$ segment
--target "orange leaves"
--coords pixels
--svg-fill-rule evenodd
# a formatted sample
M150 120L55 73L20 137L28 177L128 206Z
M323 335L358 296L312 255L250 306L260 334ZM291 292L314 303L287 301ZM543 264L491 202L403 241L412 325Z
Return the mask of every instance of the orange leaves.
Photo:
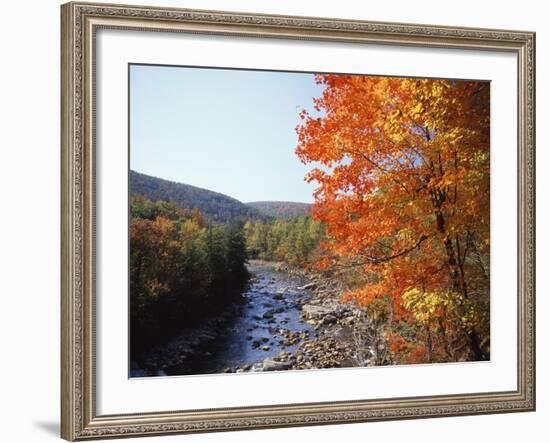
M330 266L334 264L333 260L327 256L322 256L315 264L314 262L313 269L314 269L318 271L323 271L327 270Z
M428 360L428 352L426 346L421 343L415 343L407 340L397 333L388 333L386 336L388 347L394 358L399 363L413 364L426 363Z
M402 355L406 353L408 349L408 344L406 340L400 335L395 333L388 333L386 337L390 351L395 355Z
M306 179L317 184L313 216L326 224L329 240L327 250L330 254L364 263L365 275L374 275L362 286L351 290L342 298L365 306L382 297L392 300L394 313L412 324L425 323L445 312L438 304L446 299L439 295L461 291L462 297L488 298L489 203L489 84L485 82L330 75L318 75L315 81L326 86L321 97L315 100L316 109L323 112L322 117L314 117L303 111L301 125L297 127L298 138L297 155L303 163L321 163L322 167L311 170ZM403 296L413 288L419 289L414 303L404 304ZM458 322L455 330L465 329ZM478 322L480 330L487 327Z
M344 293L341 297L341 301L344 302L354 301L360 306L367 306L372 303L376 299L384 297L386 294L384 286L379 284L372 284Z

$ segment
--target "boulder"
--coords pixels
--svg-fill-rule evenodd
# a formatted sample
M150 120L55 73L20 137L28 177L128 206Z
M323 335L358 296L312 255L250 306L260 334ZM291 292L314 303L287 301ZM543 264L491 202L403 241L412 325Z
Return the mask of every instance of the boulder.
M316 320L329 314L333 314L333 310L330 308L322 306L306 304L302 306L302 310L305 320Z
M315 289L317 285L316 284L315 282L312 282L296 288L299 290L302 290Z
M283 361L278 361L271 359L266 359L262 361L262 366L264 371L276 371L289 369L292 363Z
M335 316L331 314L327 314L322 318L321 323L324 325L330 325L336 323L337 319L336 316Z

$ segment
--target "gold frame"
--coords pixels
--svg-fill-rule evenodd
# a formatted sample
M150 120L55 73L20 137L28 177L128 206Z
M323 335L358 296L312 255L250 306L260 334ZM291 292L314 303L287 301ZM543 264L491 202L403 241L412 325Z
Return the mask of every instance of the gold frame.
M281 16L104 4L70 3L61 6L62 145L61 182L62 293L61 302L61 436L70 441L102 438L327 424L524 411L535 411L535 34L531 32L464 28ZM405 398L266 406L98 416L95 409L95 226L94 113L95 109L94 36L98 28L199 33L224 35L420 46L425 47L461 48L511 52L517 54L518 62L518 384L515 391Z

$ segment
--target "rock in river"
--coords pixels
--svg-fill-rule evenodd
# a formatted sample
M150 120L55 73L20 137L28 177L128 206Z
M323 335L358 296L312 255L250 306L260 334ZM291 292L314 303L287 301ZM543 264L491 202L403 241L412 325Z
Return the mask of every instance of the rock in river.
M315 320L325 316L329 314L333 314L333 309L327 307L315 305L303 305L302 308L303 314L305 319L310 320L310 319Z
M291 365L290 362L276 361L272 359L265 359L262 363L262 367L264 371L273 371L284 370L289 369Z
M301 291L302 290L315 289L316 285L317 287L316 283L313 282L309 283L299 287L296 288Z

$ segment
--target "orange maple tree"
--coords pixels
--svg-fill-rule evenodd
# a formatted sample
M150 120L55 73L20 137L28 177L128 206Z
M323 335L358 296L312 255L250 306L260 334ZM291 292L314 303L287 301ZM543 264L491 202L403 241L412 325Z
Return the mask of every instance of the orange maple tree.
M397 349L406 349L415 361L436 361L462 358L476 360L488 359L489 353L489 151L490 141L489 82L484 82L336 75L316 75L316 81L325 86L322 96L314 100L315 112L302 111L296 153L302 162L316 164L305 178L318 184L314 194L313 216L326 224L329 239L324 246L326 253L323 264L335 263L360 269L364 276L363 283L343 294L343 301L354 301L361 306L369 306L375 301L385 300L393 319L416 327L414 338L388 334L388 341Z

